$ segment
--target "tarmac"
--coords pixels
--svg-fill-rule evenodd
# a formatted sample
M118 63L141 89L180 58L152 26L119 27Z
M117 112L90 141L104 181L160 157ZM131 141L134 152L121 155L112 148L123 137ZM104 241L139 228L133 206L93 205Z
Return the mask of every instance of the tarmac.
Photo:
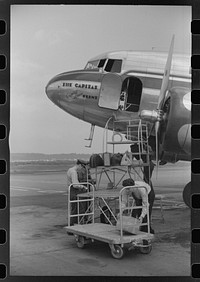
M152 180L156 194L163 195L163 209L164 223L162 219L159 201L155 201L152 218L152 225L155 232L155 238L152 244L152 250L150 254L142 254L135 250L128 251L121 260L114 259L111 254L108 244L99 241L89 244L83 249L79 249L76 244L74 237L67 235L63 227L67 225L67 199L66 174L62 172L41 173L29 174L11 174L10 179L11 184L10 213L10 275L15 276L190 276L190 259L191 255L190 250L190 209L183 203L182 196L183 187L190 181L190 165L166 165L159 169L158 178L154 175Z

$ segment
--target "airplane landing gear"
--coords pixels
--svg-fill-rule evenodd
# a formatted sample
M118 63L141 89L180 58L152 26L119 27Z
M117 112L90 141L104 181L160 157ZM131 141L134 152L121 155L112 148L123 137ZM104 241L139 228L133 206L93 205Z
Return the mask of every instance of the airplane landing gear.
M190 182L184 187L183 194L183 199L185 204L190 208L191 206L190 200L191 196L191 182Z

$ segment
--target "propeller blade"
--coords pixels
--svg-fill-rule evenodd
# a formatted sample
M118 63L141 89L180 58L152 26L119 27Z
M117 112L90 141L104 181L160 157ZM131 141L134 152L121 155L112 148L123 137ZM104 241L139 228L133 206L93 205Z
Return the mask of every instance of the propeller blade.
M170 73L172 60L174 45L174 41L175 35L173 35L169 51L167 61L165 67L164 74L161 87L158 103L157 109L160 110L162 109L165 99L165 96L167 91L169 80Z
M158 120L155 124L155 129L156 145L156 179L157 177L158 172L159 158L159 122Z
M172 61L174 46L175 35L173 35L171 42L167 59L164 71L164 73L161 86L159 98L158 97L157 111L151 111L143 110L139 115L141 119L148 121L155 124L155 129L156 149L156 163L157 169L158 171L159 160L159 156L160 156L159 152L160 144L160 129L161 121L163 120L163 116L164 112L163 113L163 108L166 98L166 94L168 89L170 73L171 69ZM151 131L149 135L150 135L154 128L154 126L152 126Z
M162 118L162 109L165 101L166 93L168 89L169 79L172 61L173 52L174 46L174 41L175 35L173 35L169 51L167 61L165 67L162 83L159 97L158 102L157 108L158 118L155 124L156 145L156 163L157 171L158 173L159 151L159 137L160 125ZM157 173L156 174L157 176Z

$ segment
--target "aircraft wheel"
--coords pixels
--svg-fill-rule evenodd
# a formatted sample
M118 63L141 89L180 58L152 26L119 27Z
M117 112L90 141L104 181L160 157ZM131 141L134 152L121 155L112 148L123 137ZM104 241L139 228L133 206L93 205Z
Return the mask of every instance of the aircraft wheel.
M184 187L183 194L183 199L185 204L190 208L191 206L190 200L191 194L191 182L190 182Z
M78 236L76 240L76 241L78 248L79 248L83 249L85 246L85 238L82 236Z
M152 245L148 243L150 242L147 242L149 241L143 240L143 246L145 247L139 247L139 251L143 254L149 254L150 253L152 249Z
M113 257L113 258L120 259L123 257L124 253L124 251L122 247L118 245L114 245L111 249L111 253Z

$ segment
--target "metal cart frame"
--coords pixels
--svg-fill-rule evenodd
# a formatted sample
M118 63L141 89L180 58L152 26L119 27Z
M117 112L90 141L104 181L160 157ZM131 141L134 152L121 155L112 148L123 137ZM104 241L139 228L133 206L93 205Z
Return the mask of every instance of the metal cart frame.
M84 182L82 183L77 183L77 185L84 185L87 190L92 192L93 193L89 195L89 197L87 192L82 194L84 198L87 197L87 199L80 199L78 196L76 200L71 200L71 189L75 183L70 185L68 188L68 226L70 226L70 219L73 217L78 217L78 224L82 224L83 222L84 217L88 217L87 218L90 216L92 219L93 224L94 222L94 189L95 191L94 185L88 182ZM90 203L85 212L85 213L80 214L80 203L86 203L84 202L88 202ZM76 203L77 205L77 214L71 214L71 203ZM88 221L90 220L86 220Z
M116 196L119 200L119 208L120 226L120 230L117 230L116 226L110 224L96 223L94 221L94 207L95 191L93 185L90 186L94 189L89 193L84 193L79 196L85 197L90 195L91 199L84 200L80 198L73 202L90 201L93 203L90 208L92 210L88 213L84 214L79 214L79 216L87 215L91 214L93 217L92 223L88 224L79 224L72 226L69 225L65 227L66 231L74 234L77 245L79 248L83 248L88 243L95 240L101 241L109 244L112 256L117 259L121 259L123 257L125 249L131 250L132 249L139 249L141 253L146 254L150 253L152 248L151 242L155 236L150 233L149 210L147 204L147 223L141 225L148 225L148 232L139 231L138 234L125 234L123 231L123 220L122 213L123 213L121 205L122 194L126 189L133 188L145 188L147 193L146 187L140 186L129 186L125 187L120 190L116 191ZM124 210L132 211L134 209L138 209L143 207L141 206L127 206ZM69 209L70 196L69 194L68 211Z

